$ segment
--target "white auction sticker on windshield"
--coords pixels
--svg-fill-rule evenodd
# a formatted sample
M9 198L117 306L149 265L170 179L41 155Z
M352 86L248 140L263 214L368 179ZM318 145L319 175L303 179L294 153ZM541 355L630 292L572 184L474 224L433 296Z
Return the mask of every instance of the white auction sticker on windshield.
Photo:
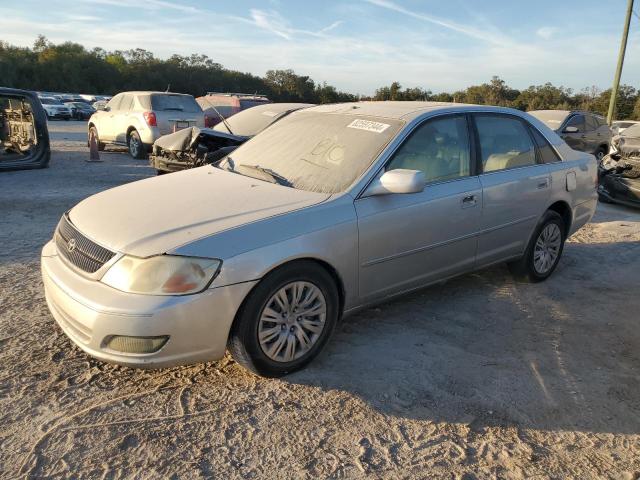
M381 133L391 126L388 124L366 120L358 119L351 122L347 127L349 128L353 128L377 133Z

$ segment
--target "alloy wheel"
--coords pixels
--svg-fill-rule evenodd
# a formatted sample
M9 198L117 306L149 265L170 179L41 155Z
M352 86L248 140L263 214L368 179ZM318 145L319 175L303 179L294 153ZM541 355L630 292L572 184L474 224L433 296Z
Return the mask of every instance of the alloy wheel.
M562 234L559 226L555 223L549 223L541 231L536 241L533 254L533 261L535 270L538 274L543 275L550 271L553 267L559 255L562 242Z
M267 302L261 313L258 328L258 340L263 353L272 360L278 362L291 362L305 355L318 341L324 331L327 311L326 299L319 287L309 282L303 281L296 281L287 284L280 288Z

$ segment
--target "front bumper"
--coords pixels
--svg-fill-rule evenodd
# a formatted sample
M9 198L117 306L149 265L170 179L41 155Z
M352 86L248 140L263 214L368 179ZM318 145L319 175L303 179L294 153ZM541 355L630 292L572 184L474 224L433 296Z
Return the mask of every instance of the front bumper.
M150 155L149 160L151 167L159 171L166 172L174 172L181 171L186 169L193 168L193 165L189 163L171 159L162 156Z
M229 331L237 310L256 281L209 289L199 294L183 296L156 296L131 294L119 291L94 280L86 279L67 267L56 253L55 245L50 241L43 249L41 262L46 301L53 316L67 336L86 353L101 360L132 367L159 368L207 361L218 360L224 356ZM170 336L167 342L158 352L147 354L130 354L107 349L106 340L112 335L135 336Z

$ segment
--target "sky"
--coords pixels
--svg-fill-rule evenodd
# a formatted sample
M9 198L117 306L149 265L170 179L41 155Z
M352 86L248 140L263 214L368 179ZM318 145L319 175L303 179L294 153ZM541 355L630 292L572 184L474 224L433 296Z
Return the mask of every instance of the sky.
M539 0L535 2L519 0L350 0L346 1L242 0L0 0L0 39L14 45L31 46L39 33L55 43L74 41L88 48L101 47L107 50L143 48L163 59L175 54L205 54L226 68L262 75L269 69L293 69L298 75L308 75L317 82L326 82L344 91L369 95L377 88L398 80L403 87L421 87L435 92L452 91L488 81L497 74L512 87L520 89L549 82L578 90L592 85L608 89L613 78L625 15L626 0ZM637 15L633 16L622 82L640 89L640 2L636 2Z

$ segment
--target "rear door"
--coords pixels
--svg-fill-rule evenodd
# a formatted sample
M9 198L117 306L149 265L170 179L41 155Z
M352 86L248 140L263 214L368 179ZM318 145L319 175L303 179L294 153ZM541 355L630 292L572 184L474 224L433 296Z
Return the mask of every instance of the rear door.
M478 242L477 265L481 266L505 260L521 254L525 249L533 229L546 208L550 194L551 180L549 166L543 163L537 151L529 125L522 119L513 115L493 113L474 114L481 170L480 180L482 187L482 217Z
M601 142L600 141L599 124L595 116L587 114L585 118L586 151L590 153L595 153L599 147Z
M574 114L566 122L561 133L561 136L570 147L575 150L588 151L587 142L586 129L585 116L581 114ZM574 127L578 129L578 131L574 133L565 132L567 127Z
M362 301L371 301L469 270L474 266L478 231L481 215L481 195L480 182L473 168L469 125L466 115L453 115L427 120L415 130L396 151L386 166L385 170L402 169L422 170L425 174L427 185L423 192L408 194L393 194L360 198L354 202L358 217L359 239L359 293Z

